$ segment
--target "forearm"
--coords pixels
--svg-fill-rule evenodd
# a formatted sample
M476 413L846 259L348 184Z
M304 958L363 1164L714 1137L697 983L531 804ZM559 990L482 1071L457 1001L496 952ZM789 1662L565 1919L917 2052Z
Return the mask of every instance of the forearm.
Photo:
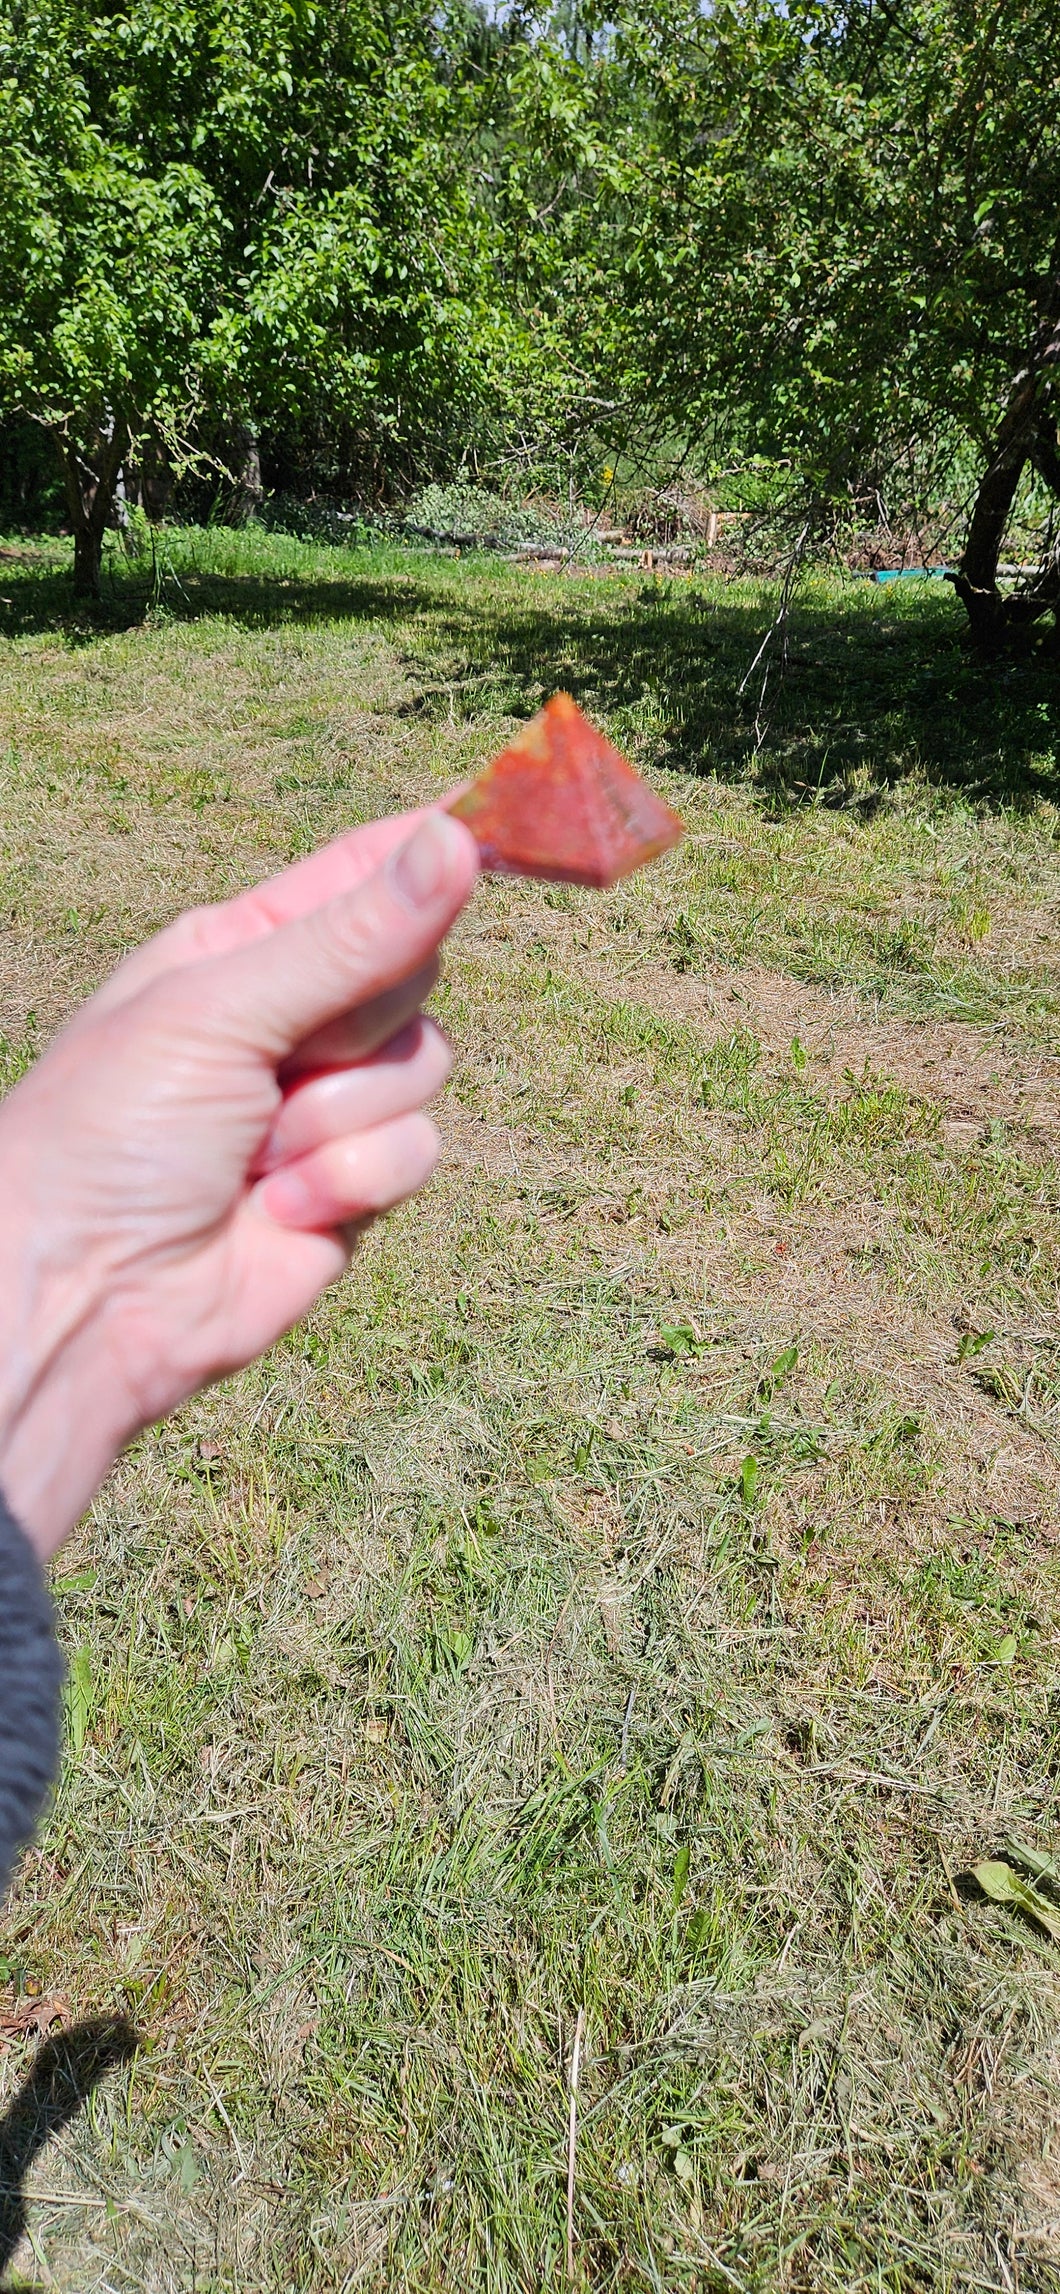
M60 1692L63 1667L54 1635L52 1611L39 1560L0 1496L0 1892L7 1885L18 1850L30 1838L58 1766Z

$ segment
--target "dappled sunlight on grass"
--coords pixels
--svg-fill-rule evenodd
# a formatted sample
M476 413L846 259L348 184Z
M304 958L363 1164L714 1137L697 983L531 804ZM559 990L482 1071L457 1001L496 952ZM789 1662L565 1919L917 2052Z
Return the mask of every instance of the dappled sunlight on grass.
M1060 688L1049 649L1018 662L983 665L966 651L963 614L948 589L936 583L877 586L848 576L809 575L797 595L785 638L752 676L747 674L775 612L775 590L763 581L641 577L600 568L561 576L534 573L486 558L446 559L395 545L339 550L253 530L185 529L160 535L153 569L113 552L102 605L74 611L57 544L10 567L3 629L9 636L54 630L79 643L159 615L177 620L217 615L251 628L347 620L407 625L416 655L435 670L437 683L420 691L419 708L525 714L563 685L651 759L685 772L747 773L784 801L864 808L911 773L989 801L1057 793Z

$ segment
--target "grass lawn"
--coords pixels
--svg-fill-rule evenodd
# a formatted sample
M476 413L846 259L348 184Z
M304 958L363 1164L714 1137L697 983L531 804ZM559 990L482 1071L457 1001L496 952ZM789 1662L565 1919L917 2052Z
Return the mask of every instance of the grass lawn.
M967 1879L979 1859L1060 1854L1058 966L1060 698L1054 663L977 670L944 585L810 582L792 621L786 678L737 690L773 609L764 590L313 547L275 536L172 534L152 603L142 571L115 572L96 618L73 615L56 545L12 543L0 562L4 1078L9 1081L120 952L189 901L223 895L357 819L437 791L475 768L554 685L568 685L687 815L687 845L611 895L491 881L457 932L436 1004L460 1057L441 1115L448 1155L432 1192L370 1238L352 1274L268 1360L136 1444L58 1562L72 1751L49 1823L0 1919L4 2001L62 1994L87 2066L124 2056L28 2168L26 2218L0 2194L0 2249L18 2286L234 2294L465 2289L814 2290L1060 2289L1060 1958L1046 1931ZM2 2094L27 2077L39 2040L0 2038ZM3 2180L32 2146L6 2123Z

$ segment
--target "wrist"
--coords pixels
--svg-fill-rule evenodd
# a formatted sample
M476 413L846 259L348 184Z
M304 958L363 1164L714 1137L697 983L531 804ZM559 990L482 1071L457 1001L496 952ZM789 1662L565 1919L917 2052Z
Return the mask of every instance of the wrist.
M31 1396L0 1425L0 1488L12 1513L43 1562L53 1554L81 1516L118 1455L131 1430L111 1421L106 1392L92 1389L75 1359L76 1349L51 1365Z
M42 1560L47 1559L76 1522L133 1430L98 1308L85 1267L66 1270L40 1262L31 1213L17 1236L0 1237L0 1485L10 1509ZM0 1175L0 1190L8 1202L27 1199L5 1189Z

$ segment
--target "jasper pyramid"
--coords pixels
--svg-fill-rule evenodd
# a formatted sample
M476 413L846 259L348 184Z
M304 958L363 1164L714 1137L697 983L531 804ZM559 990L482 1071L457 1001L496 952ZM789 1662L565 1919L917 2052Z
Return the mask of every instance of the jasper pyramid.
M451 801L447 809L469 826L479 845L484 869L606 888L678 842L684 832L681 820L643 781L624 758L589 721L569 695L558 692L470 786Z

